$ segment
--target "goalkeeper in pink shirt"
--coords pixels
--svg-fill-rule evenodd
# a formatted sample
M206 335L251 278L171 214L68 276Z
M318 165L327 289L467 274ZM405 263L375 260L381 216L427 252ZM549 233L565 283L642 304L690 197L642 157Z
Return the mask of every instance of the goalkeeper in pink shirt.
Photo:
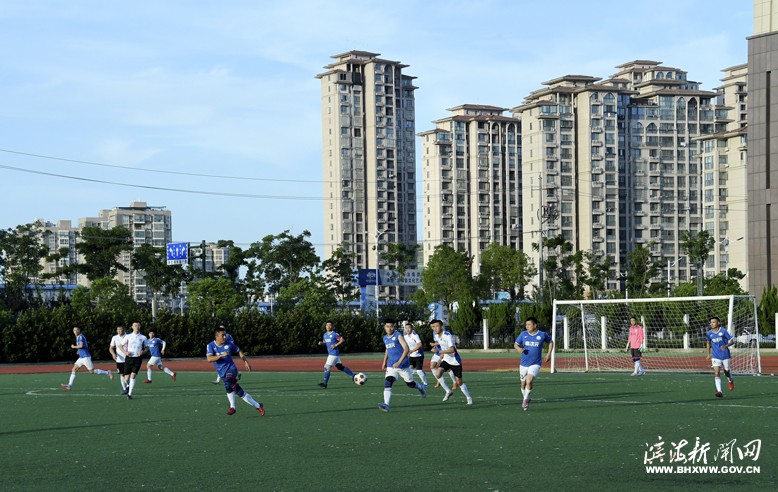
M642 376L646 372L641 363L642 354L641 352L644 346L644 335L643 328L637 323L637 319L634 317L630 317L630 321L629 336L626 348L626 352L631 352L631 356L634 363L634 370L631 374L631 376Z

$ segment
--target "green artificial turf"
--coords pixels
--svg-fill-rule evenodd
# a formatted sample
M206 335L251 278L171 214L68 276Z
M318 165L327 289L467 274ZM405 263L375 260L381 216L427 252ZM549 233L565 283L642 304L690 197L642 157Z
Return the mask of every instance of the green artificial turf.
M396 384L389 414L376 407L383 399L383 374L369 372L367 385L358 387L341 373L333 373L328 390L319 389L320 373L244 373L240 384L268 409L265 417L239 399L235 416L226 416L228 405L222 385L210 385L214 372L179 372L176 384L157 373L153 385L138 383L133 401L119 395L119 382L81 372L70 393L58 388L69 374L0 375L0 490L345 490L629 490L708 489L771 490L778 481L778 380L768 377L740 377L723 399L715 399L712 374L650 374L640 378L621 374L540 374L529 411L522 412L517 372L464 373L475 403L467 407L461 391L444 404L442 390L430 387L427 400L401 382ZM733 465L760 465L759 474L648 474L643 463L647 453L661 439L665 444L665 465L673 442L690 441L683 451L690 452L697 439L710 445L708 464L722 464L714 459L720 445L736 439L736 447L758 438L762 441L759 460L735 459Z

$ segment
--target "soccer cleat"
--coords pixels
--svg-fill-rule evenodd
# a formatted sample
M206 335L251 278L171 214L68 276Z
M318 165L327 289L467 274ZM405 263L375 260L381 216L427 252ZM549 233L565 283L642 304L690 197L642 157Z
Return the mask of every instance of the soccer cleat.
M127 387L128 388L124 388L121 393L122 397L124 395L127 395L129 391L129 388Z
M450 392L447 392L442 401L445 402L449 400L453 395L453 391L448 391Z
M524 399L522 405L522 407L523 411L527 411L527 410L529 406L529 401L528 399Z
M132 395L128 393L127 396L127 398L131 400L132 399Z
M176 374L175 372L171 375L173 382L176 382Z
M62 388L67 391L69 391L71 390L71 386L66 384L60 384L61 388Z
M734 385L733 381L729 381L729 389L730 391L734 390Z
M422 397L422 398L426 398L426 389L424 385L419 385L419 390Z
M220 382L220 380L218 379L214 381L211 381L212 384L219 384Z
M109 370L108 372L108 376L110 380L113 380L114 379L114 375L112 371Z
M236 409L231 407L227 412L227 415L232 415L236 413Z
M631 376L636 376L639 374L636 372L634 372L629 375Z
M153 382L152 381L151 379L147 379L142 382L146 383L148 384Z
M468 398L467 403L467 405L471 405L473 404L473 400L472 398Z
M319 383L318 385L320 388L327 389L327 385L324 383Z
M389 405L385 403L379 403L378 406L383 412L388 412L389 410Z
M638 373L637 375L640 376L644 376L646 373L647 372L643 369L641 369Z
M260 402L258 407L257 409L261 416L264 416L265 414L265 412L263 404Z
M723 396L722 392L718 391L715 393L715 397L722 398Z

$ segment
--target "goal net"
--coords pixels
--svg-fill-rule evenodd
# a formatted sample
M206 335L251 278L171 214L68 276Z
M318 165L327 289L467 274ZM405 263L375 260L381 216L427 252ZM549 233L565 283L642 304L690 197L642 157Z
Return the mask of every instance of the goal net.
M672 371L697 372L710 370L710 361L706 359L706 334L710 327L710 317L720 317L722 327L728 330L736 341L731 350L731 370L737 374L761 374L758 339L757 306L753 296L707 296L701 297L595 300L555 300L553 306L553 328L551 332L555 347L550 371L630 371L633 366L632 358L626 350L629 335L630 317L635 317L643 329L645 346L642 363L647 371Z

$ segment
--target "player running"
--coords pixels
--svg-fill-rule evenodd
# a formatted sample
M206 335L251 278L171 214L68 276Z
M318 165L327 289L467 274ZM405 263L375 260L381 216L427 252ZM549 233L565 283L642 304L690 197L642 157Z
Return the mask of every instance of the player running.
M530 395L533 388L533 383L540 371L542 363L542 352L544 343L548 343L548 350L544 361L549 362L554 346L551 336L543 331L539 331L537 325L537 319L533 317L529 317L525 323L526 330L521 333L517 338L513 347L521 354L520 371L520 378L523 397L522 410L527 411L531 400Z
M156 366L158 369L162 370L172 378L175 383L177 374L162 364L162 356L164 356L166 345L165 341L155 337L155 332L149 330L146 346L149 350L150 354L150 358L147 362L147 378L143 383L152 383L152 367Z
M339 351L338 347L344 343L344 339L335 331L331 321L326 321L325 326L325 332L322 341L318 341L318 345L326 345L328 353L324 368L323 382L318 384L322 388L326 390L331 373L331 368L333 365L346 374L353 380L354 374L348 367L343 365L339 356Z
M76 337L76 343L71 345L71 349L76 349L79 357L74 364L69 380L68 384L59 384L63 389L68 391L72 388L78 369L83 366L86 367L88 372L92 374L106 375L112 380L114 376L112 372L94 368L94 367L86 338L81 332L80 328L74 326L73 332Z
M386 348L382 364L382 368L385 372L384 392L384 402L377 405L383 412L388 412L390 408L390 402L392 395L392 386L398 377L402 377L408 387L418 389L422 398L426 398L425 386L413 380L413 375L408 357L408 347L403 336L394 330L394 322L386 319L384 327L386 333L383 337L383 342Z
M458 387L466 397L467 405L473 405L473 400L466 385L462 379L462 363L457 351L453 335L449 332L444 330L442 321L436 319L429 322L434 334L434 339L439 347L438 353L442 359L438 366L433 372L435 377L446 392L443 401L448 401L453 395L453 390L449 390L443 378L443 373L449 372L455 376L454 389Z
M230 405L227 415L232 415L236 413L235 402L235 395L241 398L247 403L257 409L261 416L265 415L264 405L256 401L246 392L242 388L238 382L237 378L238 370L233 361L232 354L237 353L245 363L246 370L250 372L251 368L249 362L243 354L239 347L233 343L227 341L225 328L221 326L215 330L215 340L209 343L206 350L206 358L208 362L212 362L221 379L224 381L224 385Z
M707 354L706 358L711 360L714 373L714 379L716 390L715 396L719 398L723 397L720 374L722 368L729 381L729 391L734 390L734 385L731 373L730 366L731 355L729 349L735 342L727 330L721 327L721 322L719 318L714 316L710 318L710 323L711 329L707 332L706 337L707 341L706 346Z

